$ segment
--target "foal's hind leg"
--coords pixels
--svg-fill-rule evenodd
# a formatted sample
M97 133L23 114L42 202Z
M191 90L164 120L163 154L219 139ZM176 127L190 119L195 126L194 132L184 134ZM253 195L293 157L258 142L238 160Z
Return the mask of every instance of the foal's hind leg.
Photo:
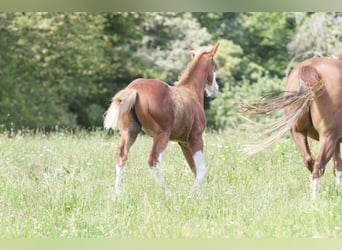
M121 191L121 186L122 176L128 157L129 150L135 141L139 132L140 132L140 126L132 119L131 114L126 114L128 115L123 115L120 125L120 130L121 134L120 145L116 153L116 168L115 191L118 196L119 195Z
M337 186L342 187L342 162L340 150L340 142L337 142L335 150L333 157L334 169L334 173L336 177L336 182Z
M162 172L162 164L161 164L163 152L165 151L169 138L170 133L168 132L162 131L164 132L156 133L153 137L153 144L151 152L149 157L148 164L149 164L154 175L156 179L160 185L165 190L166 194L170 195L171 193L167 187L165 183L164 178Z

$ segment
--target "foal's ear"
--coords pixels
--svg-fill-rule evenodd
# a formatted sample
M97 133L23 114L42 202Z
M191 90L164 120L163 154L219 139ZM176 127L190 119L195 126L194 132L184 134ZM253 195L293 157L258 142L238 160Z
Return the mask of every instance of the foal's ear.
M195 55L195 51L191 45L189 45L187 46L189 50L192 57L193 59Z
M212 51L210 51L212 55L215 55L219 45L219 43L218 43L210 50Z

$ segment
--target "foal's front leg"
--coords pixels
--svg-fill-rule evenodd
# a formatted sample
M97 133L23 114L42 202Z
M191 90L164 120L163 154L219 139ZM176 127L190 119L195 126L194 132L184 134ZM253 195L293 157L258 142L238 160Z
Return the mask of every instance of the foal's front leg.
M195 175L194 190L194 191L198 191L201 189L203 180L207 174L207 170L205 164L203 152L203 143L202 134L197 134L199 135L190 137L188 151L188 155L191 151L192 159L193 160L188 160L188 162ZM184 149L183 152L184 154Z
M200 190L201 188L201 184L206 174L206 168L205 166L203 153L201 149L197 149L194 147L196 151L194 154L193 152L189 145L185 143L179 143L185 158L194 175L195 180L194 187L192 192L195 192Z
M194 186L195 190L200 190L202 185L202 182L206 175L207 171L204 160L203 150L198 150L193 156L194 161L196 169L196 173Z
M119 196L121 192L121 185L123 172L127 162L129 150L136 140L138 134L140 130L140 126L135 122L131 119L131 114L124 114L120 122L120 129L121 135L119 148L117 149L116 156L116 175L114 187L115 187L115 192L117 196Z

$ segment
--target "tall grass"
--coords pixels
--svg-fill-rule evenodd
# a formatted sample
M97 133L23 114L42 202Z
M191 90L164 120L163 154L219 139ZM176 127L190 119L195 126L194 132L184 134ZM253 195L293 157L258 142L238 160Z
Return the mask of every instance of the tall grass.
M331 164L323 178L319 197L315 201L310 198L309 175L293 143L289 138L282 139L274 146L252 157L248 157L241 151L242 145L249 138L235 134L222 134L209 133L205 135L205 158L208 169L203 191L198 196L188 197L193 184L193 177L176 143L170 142L163 159L163 172L167 183L174 195L167 197L154 179L147 165L147 160L152 141L148 136L140 136L132 148L127 168L124 174L122 195L120 199L112 200L115 161L114 152L120 139L117 135L109 136L101 132L72 134L59 132L47 136L43 134L9 137L0 134L0 238L184 238L293 238L342 237L342 196L337 194Z

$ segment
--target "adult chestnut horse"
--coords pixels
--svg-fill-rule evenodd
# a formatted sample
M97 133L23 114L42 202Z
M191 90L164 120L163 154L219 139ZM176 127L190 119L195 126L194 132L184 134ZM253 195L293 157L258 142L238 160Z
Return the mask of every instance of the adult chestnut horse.
M264 135L271 135L261 144L252 145L250 153L255 153L269 146L283 135L290 130L293 139L304 160L305 165L312 174L312 196L316 197L320 183L320 179L323 175L328 161L333 157L334 170L337 186L342 186L342 162L340 152L340 144L342 141L342 60L323 57L305 60L295 67L287 79L284 96L255 103L245 107L244 113L251 115L266 115L281 109L285 109L285 116L281 119L266 128ZM319 151L316 160L310 151L308 143L308 136L319 141Z
M186 160L190 167L195 177L195 189L200 189L202 181L206 174L206 169L203 154L203 142L202 137L206 124L206 119L204 111L204 97L205 89L209 97L213 97L217 95L218 91L218 86L215 75L216 68L216 64L213 58L218 48L218 44L209 49L190 50L193 57L192 61L187 67L177 83L173 87L161 81L153 79L137 79L133 81L124 89L120 91L112 98L112 102L109 108L105 114L104 125L106 129L120 130L121 136L120 145L116 154L116 172L115 189L117 194L120 194L122 176L130 148L135 141L139 132L144 131L148 134L153 137L153 144L148 161L154 175L162 187L169 193L164 181L161 168L161 162L163 153L167 146L169 140L177 141L181 148Z

